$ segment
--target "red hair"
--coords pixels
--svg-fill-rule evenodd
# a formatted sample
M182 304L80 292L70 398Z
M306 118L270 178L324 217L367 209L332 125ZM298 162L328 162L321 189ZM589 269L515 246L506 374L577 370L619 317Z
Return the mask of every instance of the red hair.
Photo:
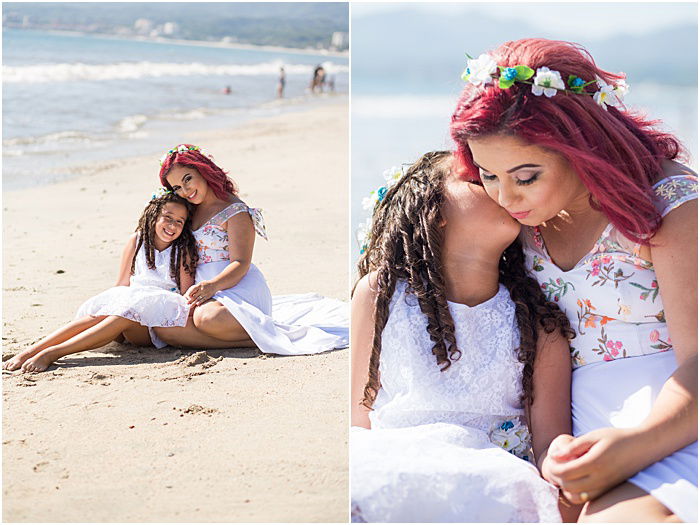
M161 167L159 175L161 184L167 188L172 189L166 178L170 170L177 165L195 169L206 181L208 185L219 199L226 200L230 194L237 194L237 189L234 183L219 166L218 166L208 157L198 150L189 150L185 152L175 152L167 156ZM191 144L182 144L182 146L193 147Z
M560 92L551 98L533 95L529 84L515 83L510 89L501 89L492 84L484 87L466 84L451 120L451 135L457 146L456 164L461 176L478 181L478 170L473 162L467 140L497 134L511 135L564 156L568 161L590 193L591 206L602 211L615 227L633 241L648 245L650 237L658 230L661 219L652 202L652 186L662 171L661 161L678 158L683 148L676 137L655 129L659 122L647 120L643 115L614 107L600 108L592 96ZM489 53L501 67L526 65L533 69L545 66L560 72L563 80L574 74L587 82L599 77L610 85L625 77L599 69L590 54L578 44L542 39L524 39L505 43ZM588 93L594 93L599 87L594 83L585 88Z

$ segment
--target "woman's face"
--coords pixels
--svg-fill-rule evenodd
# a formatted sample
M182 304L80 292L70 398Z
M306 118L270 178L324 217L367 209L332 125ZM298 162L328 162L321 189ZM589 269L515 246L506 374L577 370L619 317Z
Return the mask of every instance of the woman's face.
M501 253L518 236L520 229L519 223L508 214L505 209L499 206L489 197L481 186L467 182L452 174L445 180L445 199L441 211L445 227L443 246L447 251L455 251L464 249L485 248Z
M183 204L175 202L167 202L162 207L154 226L156 238L161 241L162 245L167 246L179 237L181 234L188 216L187 208Z
M166 175L166 179L175 193L184 198L194 205L201 204L209 191L209 187L206 181L196 169L175 164Z
M534 226L551 219L563 210L572 211L589 208L588 199L589 193L566 159L561 155L549 151L539 146L529 144L519 138L508 135L494 135L468 141L474 163L479 169L481 179L488 195L508 212L511 216L524 225Z

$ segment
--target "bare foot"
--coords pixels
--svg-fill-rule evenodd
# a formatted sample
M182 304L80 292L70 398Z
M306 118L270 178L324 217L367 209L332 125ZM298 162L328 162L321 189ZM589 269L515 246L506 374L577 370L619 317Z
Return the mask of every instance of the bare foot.
M40 351L37 350L27 350L20 353L15 356L7 361L3 362L2 369L12 371L19 369L27 360L35 355Z
M52 364L54 360L50 353L43 351L37 355L25 361L21 368L25 372L43 372Z

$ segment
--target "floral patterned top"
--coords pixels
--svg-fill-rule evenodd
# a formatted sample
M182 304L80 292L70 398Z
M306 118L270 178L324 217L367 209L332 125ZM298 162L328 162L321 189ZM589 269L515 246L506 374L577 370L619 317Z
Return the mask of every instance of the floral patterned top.
M212 217L193 233L197 243L199 256L199 264L228 260L230 256L228 250L229 239L225 224L228 219L239 213L246 212L250 214L256 233L267 241L267 237L261 209L257 208L249 208L245 203L237 202L223 209Z
M520 237L523 245L528 271L540 284L547 298L558 303L567 316L577 336L571 341L571 355L573 369L591 363L668 351L672 348L653 264L639 257L641 245L627 239L609 223L590 252L568 271L563 271L555 265L548 253L538 227L523 227ZM696 175L685 174L666 177L654 185L654 205L662 217L688 200L697 199L698 181Z

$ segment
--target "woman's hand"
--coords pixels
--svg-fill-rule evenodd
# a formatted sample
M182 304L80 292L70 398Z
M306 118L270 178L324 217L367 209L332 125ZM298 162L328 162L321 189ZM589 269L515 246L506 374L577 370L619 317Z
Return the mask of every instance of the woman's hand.
M592 431L577 438L564 435L555 439L550 447L548 457L543 464L543 476L560 487L565 497L570 501L577 504L592 500L636 473L642 468L636 459L644 454L641 435L633 429L603 428Z
M206 281L200 281L202 282L192 285L185 294L188 304L198 306L202 304L213 296L218 291L213 283Z

